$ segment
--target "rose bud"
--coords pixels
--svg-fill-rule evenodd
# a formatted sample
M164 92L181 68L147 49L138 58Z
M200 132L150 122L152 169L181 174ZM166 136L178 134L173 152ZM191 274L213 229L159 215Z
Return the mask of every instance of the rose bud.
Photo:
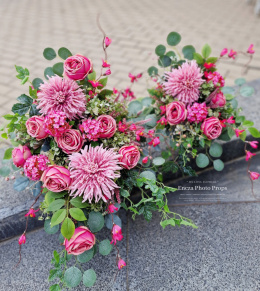
M26 146L19 145L18 147L13 149L12 153L12 157L14 165L17 167L23 167L24 164L27 159L32 155L29 148Z

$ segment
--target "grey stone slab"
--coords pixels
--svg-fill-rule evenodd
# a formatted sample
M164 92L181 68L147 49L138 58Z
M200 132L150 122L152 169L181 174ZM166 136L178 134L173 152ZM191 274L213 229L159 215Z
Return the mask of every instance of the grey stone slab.
M202 172L196 177L184 178L180 180L176 180L168 184L180 190L169 194L168 199L168 203L172 205L177 204L206 203L227 202L233 201L235 202L242 201L251 201L260 200L260 180L254 181L254 192L255 196L253 196L251 189L251 181L247 174L248 161L247 163L244 158L240 159L226 164L224 169L221 173L213 169ZM250 169L251 171L260 172L260 152L252 158Z
M52 257L53 250L61 251L63 247L59 244L58 233L49 236L43 229L27 233L27 239L26 243L22 248L22 260L19 266L15 270L13 268L19 258L18 251L18 236L0 244L0 259L4 266L0 270L0 291L21 291L30 290L34 291L45 290L49 290L49 286L54 285L55 280L50 284L47 279L52 266L50 262ZM96 284L91 288L87 288L81 284L75 291L85 290L116 291L122 291L126 290L126 268L123 268L118 274L115 281L114 280L117 271L116 260L116 251L114 247L112 251L108 256L101 256L98 252L92 260L85 264L82 264L84 270L92 268L96 271L97 277ZM127 237L126 216L125 212L120 211L120 216L123 222L123 231L124 239L117 243L120 250L121 257L126 260L126 245ZM110 239L110 231L104 228L96 237L100 241L107 238ZM74 262L71 259L71 264Z
M259 213L260 209L260 203L243 203L239 204L227 204L201 205L186 207L171 207L171 210L191 219L198 225L199 229L193 229L183 226L179 228L168 226L163 230L160 226L160 214L154 214L152 220L149 224L141 217L137 217L135 221L129 221L128 273L129 291L202 291L206 290L227 291L255 291L260 289L260 277L259 258L260 254L259 243L260 219Z

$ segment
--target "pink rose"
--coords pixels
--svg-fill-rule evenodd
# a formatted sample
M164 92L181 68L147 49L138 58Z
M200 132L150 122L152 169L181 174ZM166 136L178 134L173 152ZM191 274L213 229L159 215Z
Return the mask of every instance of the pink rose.
M211 117L204 120L201 126L201 129L205 135L206 135L209 140L218 138L221 134L222 130L222 128L220 120L216 117Z
M111 138L115 133L117 129L117 127L116 122L114 118L108 115L102 115L97 118L97 121L101 122L101 132L99 135L100 138Z
M223 91L219 91L211 100L209 104L210 108L213 108L224 107L226 103L226 100L224 94L221 92Z
M72 129L68 129L66 130L65 130L62 136L56 137L55 136L55 140L57 144L62 150L64 152L68 154L70 154L76 152L77 152L82 148L83 144L83 138L79 131L77 130Z
M185 104L179 101L175 101L167 105L166 110L166 114L167 120L170 125L175 125L180 123L186 119L187 115L187 111L185 107Z
M41 181L43 182L43 187L45 187L49 190L53 192L61 192L68 189L70 185L71 181L70 174L69 170L62 166L55 165L51 165L44 171L41 177Z
M32 155L28 147L26 146L19 145L18 147L13 149L12 154L13 162L16 167L23 167L25 162L28 158L32 156Z
M120 148L119 153L120 155L121 153L121 158L119 158L119 162L123 163L122 164L122 167L127 169L129 170L135 167L137 164L140 158L140 153L138 147L137 147L133 145L129 145L131 146L124 146Z
M48 138L48 133L46 133L43 126L44 124L44 117L40 116L34 116L30 118L29 118L26 122L27 133L38 140L45 139L47 136Z
M92 72L92 64L91 60L86 57L79 54L77 54L75 55L70 57L65 60L64 65L64 75L73 80L83 80L88 74Z
M95 236L88 228L84 226L79 226L81 227L76 228L74 233L70 240L65 239L64 243L65 247L66 250L68 254L79 255L92 248L95 244Z

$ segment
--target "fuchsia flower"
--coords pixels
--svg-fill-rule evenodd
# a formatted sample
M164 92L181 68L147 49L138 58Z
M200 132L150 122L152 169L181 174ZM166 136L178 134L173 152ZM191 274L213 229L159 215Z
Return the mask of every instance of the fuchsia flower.
M139 141L140 141L140 137L143 136L144 136L144 134L143 130L137 130L136 133L136 140Z
M23 167L24 164L28 158L32 156L32 155L29 148L26 146L19 145L18 147L14 148L12 152L12 156L13 162L16 167Z
M118 261L118 268L119 270L126 266L126 262L122 259L120 258Z
M122 93L122 95L125 99L129 97L130 97L130 100L136 99L135 95L134 94L132 90L131 92L131 90L128 86Z
M115 246L117 241L121 241L123 238L121 227L115 224L113 224L112 233L112 240L110 244L114 243Z
M228 53L228 49L226 48L225 48L221 51L220 56L222 57Z
M31 209L26 213L28 214L25 214L25 217L29 216L35 218L36 217L35 213L39 211L41 209L35 210L33 208L29 208Z
M248 49L247 52L247 53L252 54L254 54L255 53L254 46L255 45L251 44Z
M153 147L155 147L160 144L160 140L159 137L156 137L149 142L148 143L149 145L153 145Z
M49 135L44 129L44 117L40 116L32 116L26 121L26 125L27 133L38 140L45 139Z
M138 75L134 75L130 73L128 74L130 75L128 75L131 80L131 83L134 83L136 80L136 83L138 79L142 77L142 73L136 74Z
M35 181L40 180L41 177L43 172L47 169L48 165L46 164L50 163L50 162L47 156L41 154L39 155L34 155L27 159L24 165L24 172L26 176L30 179Z
M106 203L107 199L111 199L111 198L115 190L120 187L114 182L114 179L119 178L121 168L118 160L121 156L115 152L114 148L104 149L102 145L94 147L90 145L82 149L80 153L74 153L69 156L70 163L69 164L70 176L72 180L70 187L71 192L71 196L83 196L83 202L88 200L90 204L95 196L95 204L102 198ZM104 197L105 194L107 198Z
M248 171L250 174L250 178L253 180L257 180L260 176L260 174L258 172L254 172Z
M236 59L234 58L237 56L237 52L232 49L231 49L228 55L229 59L230 58Z
M20 237L18 241L18 244L21 245L26 243L26 237L24 232Z
M203 132L207 137L210 140L218 138L221 134L222 130L222 127L220 121L217 117L209 117L204 120L201 126L201 129Z
M235 122L234 118L233 120L234 116L229 117L226 121L226 122L230 124L234 124Z
M195 123L199 123L201 122L207 117L208 113L208 109L205 103L198 103L194 102L192 106L189 105L187 109L187 120L192 123L195 122Z
M183 103L179 101L175 101L167 105L166 109L166 113L167 121L168 121L170 125L175 125L180 123L186 120L187 115L187 111L184 103Z
M258 147L258 143L260 142L256 141L251 141L250 143L249 141L250 146L255 149L259 148Z
M166 106L164 105L165 106L160 106L161 114L162 115L164 115L166 112Z
M97 122L100 122L101 132L100 130L99 137L102 138L111 138L115 133L117 129L117 127L115 119L109 115L101 115L97 118Z
M198 100L200 94L199 89L204 81L202 78L203 76L195 60L182 64L178 69L174 69L170 72L165 72L166 80L163 84L166 93L174 97L177 97L178 100L186 104L190 104Z
M129 130L134 131L137 129L136 125L135 124L131 124L129 128Z
M235 133L238 138L245 130L243 130L235 129Z
M111 70L109 68L108 71L107 69L105 73L104 73L106 76L111 75Z
M51 112L45 117L43 127L46 133L50 134L50 135L55 137L59 137L63 135L65 131L71 127L66 121L67 116L66 115L64 112L51 110Z
M135 167L137 164L140 158L140 152L138 147L133 145L128 145L130 146L124 146L120 148L118 153L120 154L119 162L122 164L122 167L129 170Z
M91 141L97 141L100 136L100 133L103 132L102 125L101 127L101 122L94 119L88 118L88 119L83 121L79 126L80 131L84 134L82 135L84 139L87 139Z
M103 87L103 85L96 80L88 80L88 82L90 82L93 88L94 87L95 88L99 87Z
M168 122L166 118L165 117L161 117L161 119L157 121L157 123L163 125L167 125Z
M108 207L109 214L110 213L115 213L113 212L118 211L118 209L113 203L110 203Z
M146 158L145 156L142 160L142 163L145 164L147 163L149 159L147 155Z
M38 108L42 114L47 115L51 110L56 111L60 111L64 112L69 120L73 120L78 118L82 116L86 109L86 98L84 93L82 89L78 85L75 81L67 78L62 78L58 76L54 76L48 79L50 80L44 82L40 87L40 92L37 94L39 102Z
M247 161L252 158L252 157L256 155L257 154L251 153L251 152L246 150L246 161Z
M215 87L223 87L225 85L225 81L223 77L216 71L214 72L209 72L205 71L204 74L205 79L206 77L207 82L208 82L212 81Z
M110 68L111 65L106 61L108 60L103 60L102 58L102 67L105 68Z
M122 123L123 122L119 121L118 126L118 130L121 132L125 132L127 128L127 125Z
M207 69L210 69L216 66L215 65L214 63L204 63L204 67Z
M222 91L219 91L218 93L214 95L209 104L210 108L215 108L224 107L226 103L226 99Z
M106 37L105 38L104 42L106 47L107 47L111 44L112 40L110 38Z

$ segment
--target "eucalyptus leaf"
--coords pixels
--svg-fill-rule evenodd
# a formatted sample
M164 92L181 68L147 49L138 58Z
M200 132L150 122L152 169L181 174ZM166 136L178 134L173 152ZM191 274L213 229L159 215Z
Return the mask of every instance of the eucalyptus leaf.
M167 41L168 45L173 46L175 46L179 44L181 40L181 35L179 33L175 32L170 32L172 33L169 33L167 37Z
M43 57L44 55L45 59L49 60L53 60L56 56L56 53L54 49L50 48L45 48L43 52Z
M67 48L63 47L58 50L58 55L64 60L65 60L69 57L73 55L72 54Z
M75 287L79 285L82 279L82 275L81 271L76 267L74 266L67 269L64 274L64 281L68 287Z
M16 179L15 180L15 181L13 185L13 187L15 190L20 192L21 191L25 190L26 188L29 184L30 180L26 177L21 177Z
M199 168L204 168L208 166L209 164L209 159L206 155L201 153L202 154L199 154L196 158L196 163Z
M85 271L83 275L83 284L87 287L91 287L95 284L96 278L96 274L94 270L92 269L88 269L90 270Z

